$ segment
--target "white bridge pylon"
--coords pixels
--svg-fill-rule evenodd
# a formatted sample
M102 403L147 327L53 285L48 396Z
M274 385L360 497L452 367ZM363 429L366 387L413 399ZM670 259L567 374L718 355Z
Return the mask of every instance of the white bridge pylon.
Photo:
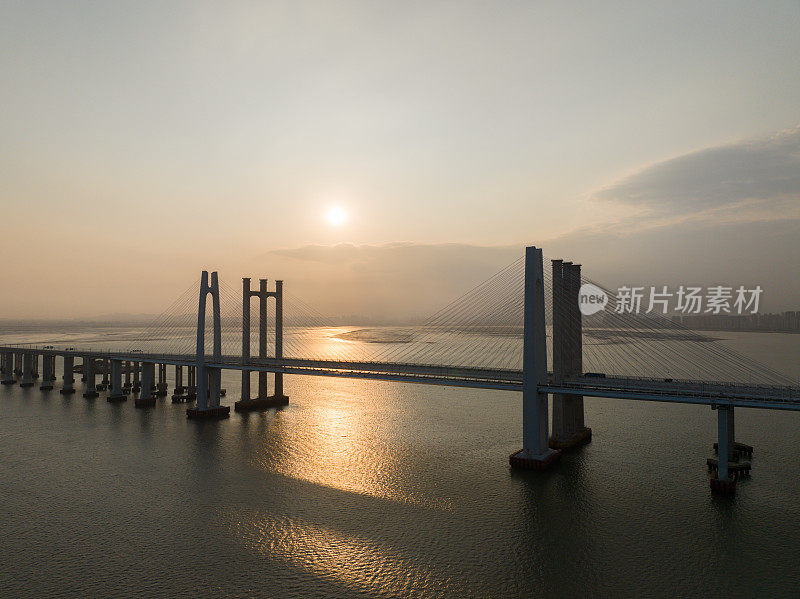
M207 366L205 351L205 330L207 303L207 297L211 295L213 319L212 363L219 364L222 358L222 339L218 274L215 270L210 276L210 284L208 271L203 271L201 276L198 307L196 357L197 387L197 407L187 409L187 416L191 418L198 418L227 416L230 410L229 406L220 406L221 378L221 369L217 366Z
M543 469L560 456L560 450L550 448L549 425L549 402L548 393L540 391L540 387L548 383L548 377L543 258L542 249L534 247L527 247L525 255L524 318L523 329L523 373L522 394L523 448L509 457L511 467L523 469Z

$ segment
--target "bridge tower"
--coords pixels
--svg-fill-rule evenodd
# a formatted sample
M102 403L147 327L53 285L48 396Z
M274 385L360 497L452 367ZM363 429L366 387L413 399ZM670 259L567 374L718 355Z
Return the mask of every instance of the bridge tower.
M209 271L202 271L200 288L197 327L196 363L197 383L197 407L187 409L187 417L191 419L222 418L229 416L230 406L220 406L221 376L221 326L218 272L212 272L209 280ZM213 366L206 365L205 346L205 325L207 298L208 294L212 296L213 328L213 351L212 360Z
M548 394L539 391L539 384L547 384L547 357L544 290L543 261L541 248L527 247L525 257L523 353L523 448L510 456L510 463L513 468L526 469L544 469L561 455L560 450L549 448L549 417Z
M552 313L553 383L560 386L566 377L582 375L582 320L579 305L579 297L581 282L580 265L560 260L552 260ZM553 432L549 442L551 449L568 449L591 441L591 429L585 426L583 397L578 395L553 394Z
M274 298L276 307L275 344L275 359L282 358L283 335L283 281L276 279L274 292L267 291L267 279L259 279L259 291L251 291L249 278L243 278L242 305L242 360L244 364L250 361L250 322L251 312L250 301L253 296L259 298L259 360L268 358L267 302L269 298ZM274 384L275 390L272 396L267 396L267 372L259 372L258 395L255 399L251 399L250 383L251 371L243 370L241 399L235 403L234 409L240 412L261 410L288 405L289 399L283 392L283 372L274 373Z

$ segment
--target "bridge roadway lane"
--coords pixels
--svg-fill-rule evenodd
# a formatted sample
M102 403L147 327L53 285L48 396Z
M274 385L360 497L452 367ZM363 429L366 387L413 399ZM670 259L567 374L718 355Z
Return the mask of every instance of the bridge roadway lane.
M566 378L561 385L554 384L551 377L550 384L539 386L543 392L564 394L639 400L714 405L792 410L800 410L800 387L758 385L633 377L603 377L581 376Z

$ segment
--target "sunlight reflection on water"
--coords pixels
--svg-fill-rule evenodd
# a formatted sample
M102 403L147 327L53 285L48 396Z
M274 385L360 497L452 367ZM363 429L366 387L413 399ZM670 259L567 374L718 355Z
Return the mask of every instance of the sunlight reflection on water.
M369 592L392 596L419 596L442 584L441 580L446 577L451 591L457 592L458 585L454 584L455 571L433 573L421 564L419 558L399 553L389 545L297 519L277 518L268 513L241 510L223 514L232 534L241 542L253 550L290 563L316 575L335 578L338 583L358 592ZM464 595L470 595L467 587L463 587Z

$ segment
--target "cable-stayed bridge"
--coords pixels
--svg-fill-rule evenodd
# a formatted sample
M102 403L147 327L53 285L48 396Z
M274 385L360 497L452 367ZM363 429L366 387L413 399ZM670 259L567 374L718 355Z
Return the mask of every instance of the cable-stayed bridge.
M242 398L234 404L238 411L274 408L289 403L282 386L284 375L331 376L522 391L523 449L509 457L513 467L541 469L557 459L561 451L591 440L591 429L584 424L583 397L596 397L703 404L718 410L719 458L708 463L716 472L711 488L732 493L738 473L749 473L749 463L742 460L753 449L734 441L734 407L800 410L800 385L783 374L735 352L717 340L682 327L663 315L619 313L609 308L587 317L577 308L580 288L590 282L611 297L615 294L581 275L581 266L555 259L545 268L541 249L528 248L523 256L419 324L402 327L345 327L322 315L295 296L284 292L282 280L270 292L266 278L254 290L245 278L240 289L225 285L214 272L189 287L158 317L140 332L108 339L48 339L35 344L23 342L1 346L3 384L33 385L42 362L41 389L53 388L57 357L64 367L62 393L74 392L74 372L82 373L88 398L107 388L109 401L120 401L137 392L137 407L153 406L157 395L166 395L168 365L176 368L173 401L198 401L187 413L192 418L225 417L231 408L220 403L222 370L242 371ZM257 299L256 327L251 327L252 299ZM257 392L251 393L251 376L257 373ZM267 373L273 373L273 392L268 391ZM552 394L552 427L548 398Z

